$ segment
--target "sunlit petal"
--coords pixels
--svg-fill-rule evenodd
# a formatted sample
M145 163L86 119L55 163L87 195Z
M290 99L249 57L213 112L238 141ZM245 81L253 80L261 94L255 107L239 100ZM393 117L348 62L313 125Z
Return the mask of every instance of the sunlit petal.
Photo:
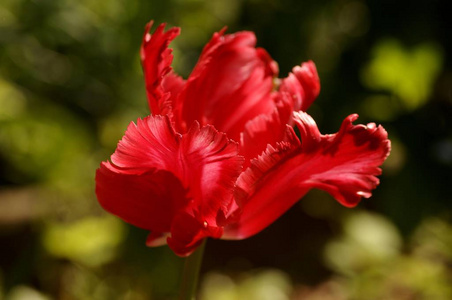
M383 128L372 123L367 125L353 125L352 122L357 119L357 115L351 115L345 119L338 133L329 135L321 135L313 119L302 111L294 114L294 119L301 133L301 145L293 142L278 143L275 147L269 146L264 154L252 162L251 167L241 174L237 182L236 198L241 210L240 220L235 224L228 226L224 237L231 238L245 238L258 232L268 226L295 203L312 188L324 189L343 205L351 207L356 205L362 197L367 198L371 196L371 191L380 183L376 176L381 174L380 166L388 155L390 150L390 142L387 138L387 133Z
M153 114L170 114L173 105L177 95L184 85L184 80L172 72L171 64L173 59L172 50L168 46L173 39L180 34L180 28L175 27L171 28L165 32L164 29L166 24L159 25L153 34L149 32L153 24L152 21L147 24L141 48L141 57L144 73L149 106Z
M215 33L211 40L205 47L197 64L179 97L178 102L181 106L177 114L181 132L194 121L198 120L202 124L212 124L219 130L228 134L229 138L238 141L240 133L246 122L261 114L271 113L274 107L274 103L271 94L273 86L273 78L277 73L277 65L263 49L255 49L256 39L252 32L241 32L234 34L223 35L224 30L219 33Z
M162 245L160 237L170 232L171 244L181 248L184 242L178 240L179 232L173 230L175 218L180 219L181 214L188 215L198 223L196 233L192 232L183 235L185 240L188 236L198 239L210 236L219 237L218 232L217 217L225 212L233 201L233 188L242 168L243 157L238 156L238 145L211 126L200 127L196 122L185 135L180 135L173 130L168 117L150 116L128 127L124 137L119 143L116 151L111 158L111 162L104 162L98 170L96 178L96 191L100 204L108 211L120 217L131 224L151 231L152 233L148 239L148 245Z
M293 68L291 73L285 78L281 80L280 91L289 93L293 98L294 105L293 106L294 111L303 110L301 111L306 111L312 103L317 97L320 91L320 83L316 67L312 61L309 61L302 64Z

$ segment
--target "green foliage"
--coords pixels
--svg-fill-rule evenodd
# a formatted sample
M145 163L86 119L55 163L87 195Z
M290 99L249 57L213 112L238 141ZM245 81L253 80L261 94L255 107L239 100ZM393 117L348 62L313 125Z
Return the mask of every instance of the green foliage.
M43 234L43 244L47 251L56 257L69 259L75 262L83 263L89 266L95 266L109 262L114 258L116 248L124 241L125 230L122 222L112 216L102 217L103 218L86 217L72 224L62 224L58 223L52 224L48 224Z
M424 43L416 46L411 49L407 49L402 46L400 42L394 39L388 39L377 42L372 51L372 59L364 68L362 74L362 79L365 85L374 90L381 90L389 92L390 95L382 95L369 97L363 105L368 106L371 116L386 120L393 119L395 115L401 110L406 110L410 111L419 108L427 102L433 89L433 85L441 69L443 61L443 54L439 46L431 43ZM394 100L391 95L395 96Z
M325 250L325 257L328 264L334 269L341 273L352 275L356 275L373 265L377 265L393 259L399 254L402 244L402 240L395 226L383 217L376 215L363 212L355 212L349 215L345 222L343 236L336 240L331 241L327 246Z
M212 273L206 274L202 287L200 299L205 300L211 299L226 300L268 300L288 300L293 289L289 278L285 273L277 270L265 269L267 270L257 270L254 272L247 274L243 274L237 283L228 276L220 273Z

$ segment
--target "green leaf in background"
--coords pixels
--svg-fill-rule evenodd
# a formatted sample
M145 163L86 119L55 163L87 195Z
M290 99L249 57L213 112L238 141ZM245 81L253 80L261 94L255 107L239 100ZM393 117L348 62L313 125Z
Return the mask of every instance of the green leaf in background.
M443 62L443 52L440 46L434 43L424 43L408 48L403 46L400 41L393 39L386 39L378 42L374 47L371 54L371 59L362 72L362 81L368 87L376 91L384 91L389 92L389 95L372 96L367 99L363 106L370 106L374 112L371 116L379 117L379 119L392 119L399 109L410 111L417 109L426 103L431 95L433 89L433 85L441 70ZM390 95L396 96L396 99L392 99ZM400 103L393 103L398 100Z

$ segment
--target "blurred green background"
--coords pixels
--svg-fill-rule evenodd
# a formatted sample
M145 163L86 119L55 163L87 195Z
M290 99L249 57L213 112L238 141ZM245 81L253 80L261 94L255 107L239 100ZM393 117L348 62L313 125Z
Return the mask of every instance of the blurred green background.
M138 1L54 0L1 0L0 8L0 299L173 299L177 292L182 262L167 247L147 248L144 243L147 233L102 212L94 196L94 177L97 166L111 154L129 122L148 114L139 50L145 23L152 19L182 27L182 34L173 42L175 70L186 77L194 65L203 46L214 32L227 25L228 31L251 30L257 34L259 46L266 48L279 65L281 78L302 61L313 59L317 65L322 85L321 95L309 110L323 133L335 133L347 114L358 113L360 123L376 121L388 130L394 148L384 167L380 185L371 199L365 200L355 209L343 208L324 192L313 191L276 222L257 236L240 242L209 240L202 269L200 299L238 300L333 299L452 299L452 55L451 20L446 1L335 0L331 1L267 0L142 0Z

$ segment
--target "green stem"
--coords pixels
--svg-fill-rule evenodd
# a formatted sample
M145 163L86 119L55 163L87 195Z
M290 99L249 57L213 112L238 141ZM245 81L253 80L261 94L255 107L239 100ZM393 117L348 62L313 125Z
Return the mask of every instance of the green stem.
M190 256L186 258L183 272L179 300L194 300L201 266L202 262L203 255L206 242L206 238L199 247Z

